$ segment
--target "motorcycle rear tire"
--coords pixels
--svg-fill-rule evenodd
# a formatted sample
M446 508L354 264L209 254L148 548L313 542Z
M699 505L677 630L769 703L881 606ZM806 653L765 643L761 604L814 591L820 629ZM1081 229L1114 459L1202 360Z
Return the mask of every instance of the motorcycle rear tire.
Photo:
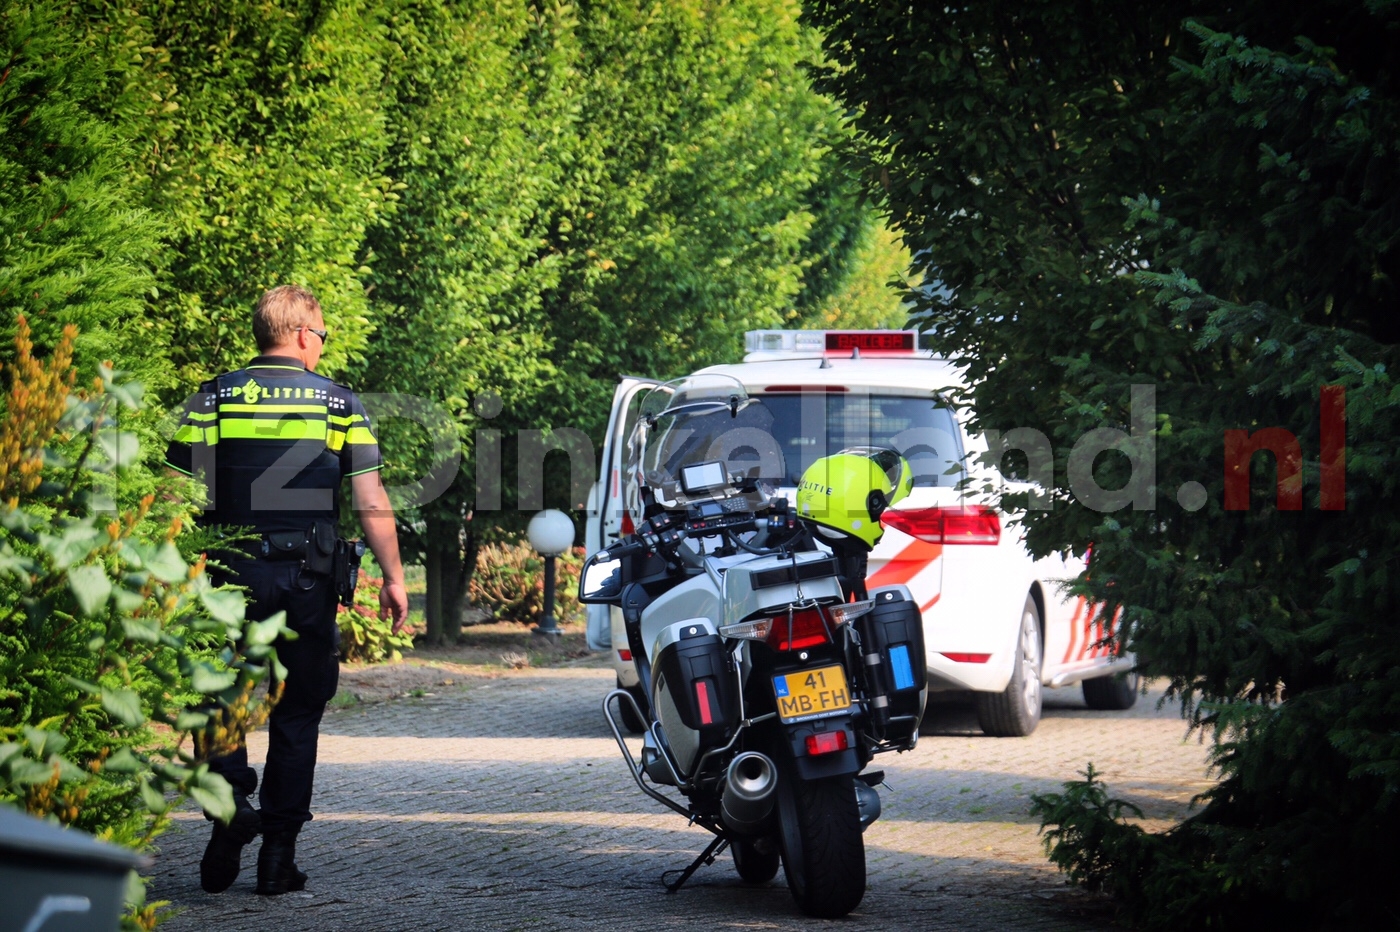
M789 889L801 910L807 915L819 918L837 918L847 915L860 904L866 888L866 869L862 835L853 777L845 776L808 781L797 780L789 772L779 786L777 802L783 867Z
M780 865L780 854L775 844L767 853L759 851L752 839L738 838L731 843L731 850L736 870L742 880L751 884L766 884L776 876Z

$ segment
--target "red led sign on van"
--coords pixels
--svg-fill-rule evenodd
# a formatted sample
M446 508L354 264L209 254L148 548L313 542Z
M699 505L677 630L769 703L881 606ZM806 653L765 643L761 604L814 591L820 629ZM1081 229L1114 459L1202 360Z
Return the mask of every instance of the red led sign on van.
M830 331L825 334L826 351L850 351L856 349L864 351L897 352L911 352L915 350L915 333L911 331L859 331L851 332Z

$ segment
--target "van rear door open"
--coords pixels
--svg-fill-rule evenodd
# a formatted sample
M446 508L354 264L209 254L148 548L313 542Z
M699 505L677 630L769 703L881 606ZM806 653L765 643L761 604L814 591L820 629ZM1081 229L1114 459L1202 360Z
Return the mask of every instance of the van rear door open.
M627 453L627 440L637 420L641 396L660 381L639 377L623 377L616 388L607 428L603 440L597 481L589 493L584 545L590 554L604 548L622 536L624 529L626 479L624 475ZM590 650L606 650L611 648L610 607L606 605L589 605L587 637Z

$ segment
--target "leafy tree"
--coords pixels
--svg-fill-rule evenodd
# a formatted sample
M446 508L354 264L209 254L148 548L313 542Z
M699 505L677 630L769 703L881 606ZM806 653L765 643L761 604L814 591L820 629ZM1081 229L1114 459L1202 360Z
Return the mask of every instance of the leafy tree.
M395 3L387 17L386 103L390 143L385 163L404 199L392 222L368 232L368 247L380 257L371 281L383 321L360 381L375 391L405 393L433 402L447 417L398 417L381 425L392 481L405 481L444 467L443 449L434 433L450 433L449 449L465 451L469 467L451 474L448 490L404 523L428 570L428 639L455 638L481 523L467 520L476 500L474 476L475 427L505 430L527 418L542 384L553 377L539 294L557 280L557 264L544 248L544 234L565 162L559 150L569 142L571 81L564 45L572 22L566 6L538 10L518 5L459 5L430 1Z
M138 123L148 109L136 82L128 82L129 57L137 52L132 35L96 22L75 4L58 3L0 6L0 333L0 364L18 365L20 320L26 321L25 345L37 344L41 353L56 350L69 327L77 328L71 352L80 385L116 378L111 361L120 359L122 394L136 399L144 388L171 389L173 382L162 322L152 302L161 268L169 259L158 214L141 206L144 190L131 168L139 160ZM132 511L157 488L156 476L134 456L140 447L161 447L161 411L117 405L110 414L117 428L102 435L107 466L84 469L81 490L97 509ZM161 502L151 519L170 521L176 514ZM20 416L0 401L0 411L6 419Z
M939 285L916 292L916 311L944 351L969 365L978 426L988 429L1040 428L1055 441L1055 508L1027 514L1028 543L1038 552L1093 546L1093 568L1077 589L1126 611L1125 639L1146 674L1167 676L1197 722L1213 730L1220 782L1204 795L1204 807L1171 832L1152 836L1115 818L1123 812L1092 778L1036 805L1052 832L1052 856L1076 878L1115 892L1133 917L1159 928L1270 922L1294 927L1382 920L1386 854L1400 822L1400 691L1393 461L1398 395L1391 382L1397 335L1400 122L1395 65L1400 9L1394 2L1248 3L1221 8L1186 2L1054 4L996 2L960 7L816 0L806 7L832 62L817 84L853 108L864 150L857 167L916 257L916 271ZM1278 426L1297 435L1300 453L1227 461L1228 433ZM1071 454L1078 439L1100 427L1137 431L1138 439L1076 471ZM1090 506L1091 478L1104 490L1132 488L1146 507ZM1232 474L1254 477L1243 509L1226 493ZM1321 385L1345 387L1346 449L1336 446L1339 396ZM1131 385L1154 386L1156 404L1133 411Z
M571 399L568 422L600 435L615 377L624 371L669 376L734 357L737 334L752 327L779 326L804 293L811 302L840 284L847 254L867 221L840 182L829 152L843 137L832 103L811 90L801 67L818 53L813 35L799 26L795 1L767 0L714 4L698 2L588 4L579 23L587 91L578 125L582 143L551 239L566 265L559 287L548 299L559 369L590 378Z
M366 231L391 211L395 195L381 165L387 140L380 96L383 51L378 7L370 2L293 2L274 4L240 0L215 6L186 2L95 6L88 28L118 50L137 43L126 78L159 104L147 111L117 110L122 119L141 128L145 148L129 169L141 182L142 201L160 218L162 236L172 252L153 304L179 378L171 402L214 373L242 365L255 353L249 317L257 297L270 286L293 281L310 287L322 302L333 339L327 344L324 371L333 375L361 356L374 322L362 279L373 257L365 245Z
M831 149L842 134L834 108L808 88L799 63L816 52L814 38L797 25L795 3L766 1L728 4L606 2L541 6L403 2L387 12L389 145L386 170L402 188L398 213L367 237L376 260L372 282L382 320L361 383L430 399L449 414L467 462L447 493L405 523L428 565L429 640L453 637L479 542L523 527L516 497L518 431L567 428L598 437L619 371L682 372L734 352L737 330L780 323L811 275L811 301L841 284L847 256L870 223L852 191L838 183ZM436 465L423 428L402 419L384 429L390 455L417 477ZM575 508L562 457L553 457L545 470L550 503ZM479 471L477 438L498 430L502 446ZM475 494L500 478L500 499Z
M912 259L899 236L882 223L872 223L864 228L847 260L848 267L838 288L816 299L801 315L803 325L815 328L891 329L904 327L908 318L907 295L911 286L907 279Z

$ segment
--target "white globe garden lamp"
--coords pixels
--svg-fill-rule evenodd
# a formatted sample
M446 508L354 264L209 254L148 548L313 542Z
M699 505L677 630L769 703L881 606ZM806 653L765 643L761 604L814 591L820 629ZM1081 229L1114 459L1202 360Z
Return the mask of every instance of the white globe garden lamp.
M555 587L555 558L570 549L574 543L575 529L573 521L563 512L552 508L538 512L529 522L527 534L531 546L544 557L544 612L540 625L533 629L534 633L556 638L562 633L558 627L554 615Z

